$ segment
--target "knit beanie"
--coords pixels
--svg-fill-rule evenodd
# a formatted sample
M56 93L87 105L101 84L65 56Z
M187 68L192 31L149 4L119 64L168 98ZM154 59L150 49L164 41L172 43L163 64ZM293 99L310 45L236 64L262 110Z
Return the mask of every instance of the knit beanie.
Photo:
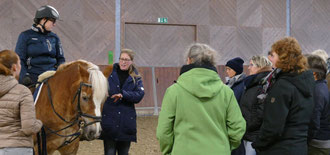
M243 71L243 66L244 60L243 60L239 57L235 57L237 58L234 58L228 61L225 66L227 66L232 69L236 72L236 75L238 75L242 73Z

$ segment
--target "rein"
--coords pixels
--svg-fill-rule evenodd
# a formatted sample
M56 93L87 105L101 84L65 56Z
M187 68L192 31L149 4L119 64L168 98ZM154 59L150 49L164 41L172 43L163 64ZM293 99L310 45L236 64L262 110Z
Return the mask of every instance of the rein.
M69 139L64 141L62 145L57 149L59 149L64 146L69 144L74 141L82 134L83 128L96 123L101 122L101 117L99 116L93 116L82 112L80 104L80 100L81 92L83 86L88 87L92 87L92 85L87 83L81 82L79 87L75 94L73 101L72 99L72 103L73 105L77 97L77 113L73 120L71 122L69 119L69 121L64 118L55 110L53 101L52 100L51 90L48 82L49 78L43 81L46 86L47 84L48 99L49 97L50 103L54 113L63 121L70 124L61 129L57 130L55 130L51 129L44 125L45 129L49 131L50 131L51 134L54 134L61 137L66 137L64 138L70 137ZM78 124L79 128L76 132L68 135L64 135L57 133L59 132L69 128L75 125L76 124ZM94 119L95 121L86 124L86 122L82 120L78 120L83 117L85 117Z

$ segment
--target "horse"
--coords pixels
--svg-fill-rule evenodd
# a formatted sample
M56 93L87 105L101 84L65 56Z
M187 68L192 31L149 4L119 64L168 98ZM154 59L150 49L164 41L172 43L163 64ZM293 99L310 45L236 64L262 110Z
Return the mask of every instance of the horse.
M101 132L101 128L100 124L101 118L101 107L107 97L108 89L108 81L98 67L90 62L82 60L78 60L72 62L60 65L56 72L51 73L50 77L46 78L43 76L49 76L47 72L41 75L43 82L39 87L39 91L35 101L36 117L42 121L44 126L44 133L46 136L46 146L47 154L53 154L57 149L62 155L71 154L77 154L80 140L93 140L99 137ZM38 146L36 142L38 137L34 135L34 147L36 154L41 154L38 150Z
M112 72L113 70L113 65L107 65L107 67L106 65L102 71L105 77L108 78Z

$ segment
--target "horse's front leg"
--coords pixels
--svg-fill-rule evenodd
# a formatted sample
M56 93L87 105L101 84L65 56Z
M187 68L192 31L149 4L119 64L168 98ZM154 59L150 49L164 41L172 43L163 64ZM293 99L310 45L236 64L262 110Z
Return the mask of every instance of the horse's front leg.
M52 155L56 150L63 140L59 139L54 139L54 137L52 136L46 138L47 140L46 139L47 149L47 153L48 155ZM34 151L35 155L39 155L40 154L39 151L39 147L37 141L37 135L35 135L33 136L34 142ZM41 146L42 144L42 138L40 137L41 138L40 144ZM43 149L40 145L41 151L43 151L44 147Z
M79 145L79 138L77 139L71 143L65 146L64 146L58 150L61 154L62 155L76 155L78 151Z

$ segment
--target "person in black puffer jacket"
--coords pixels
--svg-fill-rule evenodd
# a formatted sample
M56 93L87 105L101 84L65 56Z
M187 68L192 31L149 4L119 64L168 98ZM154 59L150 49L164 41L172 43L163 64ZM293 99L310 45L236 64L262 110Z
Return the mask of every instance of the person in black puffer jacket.
M247 124L246 129L247 129L243 139L246 155L255 155L256 153L254 149L253 149L251 145L255 140L259 132L262 123L263 109L263 104L258 101L257 97L261 92L262 87L261 83L262 79L268 75L272 70L272 63L265 57L256 55L258 56L253 56L250 60L249 66L248 68L249 72L249 76L245 78L244 83L245 83L244 92L240 100L240 106L243 116L245 119Z

